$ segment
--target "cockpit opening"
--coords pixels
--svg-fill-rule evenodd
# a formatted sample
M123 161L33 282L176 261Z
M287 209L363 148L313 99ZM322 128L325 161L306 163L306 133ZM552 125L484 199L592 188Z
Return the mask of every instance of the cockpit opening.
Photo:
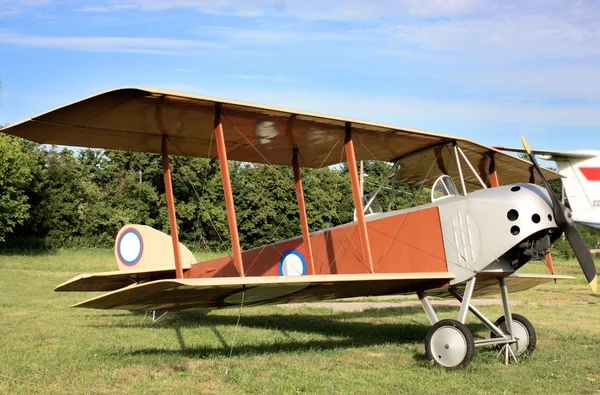
M451 177L447 175L442 175L435 181L431 190L431 201L434 202L447 197L452 196L458 196L459 193Z

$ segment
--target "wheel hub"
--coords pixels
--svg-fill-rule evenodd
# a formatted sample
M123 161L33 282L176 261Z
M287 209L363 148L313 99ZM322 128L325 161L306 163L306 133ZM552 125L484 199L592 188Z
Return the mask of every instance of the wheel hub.
M433 358L441 365L447 367L453 367L461 363L467 354L467 342L461 331L454 327L450 326L444 326L436 330L431 339L431 349Z

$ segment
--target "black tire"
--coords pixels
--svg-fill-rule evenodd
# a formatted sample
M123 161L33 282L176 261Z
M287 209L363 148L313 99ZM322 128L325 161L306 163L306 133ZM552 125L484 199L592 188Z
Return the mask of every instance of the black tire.
M527 348L519 349L517 344L517 350L513 349L514 355L520 355L524 354L529 355L533 353L536 347L537 338L535 329L529 320L523 316L518 314L511 314L513 322L513 325L520 325L520 329L526 331L528 340ZM505 323L505 316L502 316L496 320L495 325L504 331L506 330ZM499 337L495 333L491 332L491 338Z
M455 370L467 367L471 362L476 352L475 343L472 333L467 326L456 320L450 319L445 319L439 321L432 326L427 335L425 341L425 348L427 357L437 365L448 370ZM448 343L444 346L440 347L440 337L445 333L460 340L455 334L460 334L464 343L459 342L457 352L460 354L449 355L448 353L440 352L440 350L448 350L451 348Z

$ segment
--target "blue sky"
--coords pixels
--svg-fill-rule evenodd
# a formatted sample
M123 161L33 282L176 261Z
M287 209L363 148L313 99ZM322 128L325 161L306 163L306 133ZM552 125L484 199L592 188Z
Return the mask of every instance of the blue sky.
M525 134L533 147L543 149L600 149L600 1L394 0L363 1L353 0L306 0L300 1L266 0L241 1L163 0L36 0L0 1L0 123L12 123L85 96L120 86L154 87L300 109L465 136L490 145L520 146L519 134Z

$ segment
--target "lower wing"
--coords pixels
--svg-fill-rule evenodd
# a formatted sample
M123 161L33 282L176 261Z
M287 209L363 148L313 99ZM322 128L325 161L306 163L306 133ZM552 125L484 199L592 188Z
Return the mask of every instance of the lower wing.
M421 290L442 287L455 277L449 272L428 272L422 273L343 274L328 275L290 276L234 277L181 279L167 279L132 285L88 300L77 304L72 307L107 309L179 311L186 310L235 307L241 305L261 305L297 302L305 302L352 297L412 293Z
M487 273L483 272L478 274L473 292L473 298L500 294L499 279L505 276L507 286L509 293L522 292L544 283L559 280L572 280L576 278L572 276L544 274L513 273L508 276L504 273ZM445 288L430 289L425 292L427 296L455 299L450 293L446 286ZM457 291L463 295L466 283L456 284Z

